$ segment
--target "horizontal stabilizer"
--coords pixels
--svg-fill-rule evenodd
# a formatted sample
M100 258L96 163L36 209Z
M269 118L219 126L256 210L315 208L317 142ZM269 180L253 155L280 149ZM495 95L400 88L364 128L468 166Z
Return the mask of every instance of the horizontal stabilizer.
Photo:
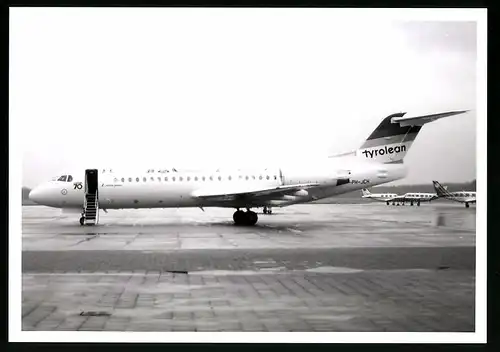
M391 122L394 123L399 123L400 127L413 126L422 126L427 123L446 117L451 116L462 114L467 112L470 110L464 110L462 111L454 111L425 115L412 117L408 117L400 116L392 117Z
M453 111L437 113L425 115L407 117L405 112L395 113L384 118L357 151L356 155L362 158L371 160L382 163L402 163L404 158L410 149L417 136L424 125L430 122L446 117L461 114L469 110L462 110L460 111Z

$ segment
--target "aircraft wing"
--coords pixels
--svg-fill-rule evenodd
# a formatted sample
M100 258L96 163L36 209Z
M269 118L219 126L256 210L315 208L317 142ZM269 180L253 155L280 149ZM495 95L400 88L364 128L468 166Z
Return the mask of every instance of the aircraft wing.
M298 191L317 186L319 186L319 183L308 183L304 184L285 185L269 188L259 188L244 186L237 186L232 189L225 188L224 190L217 188L200 189L192 192L192 196L197 198L215 200L228 201L240 198L248 198L252 199L267 196L265 197L270 197L274 196L278 197L284 195L294 193Z

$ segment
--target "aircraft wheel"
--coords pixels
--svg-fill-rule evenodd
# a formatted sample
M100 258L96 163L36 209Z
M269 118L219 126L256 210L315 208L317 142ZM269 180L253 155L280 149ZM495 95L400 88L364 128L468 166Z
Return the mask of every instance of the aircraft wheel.
M390 203L388 202L385 203L388 205L390 205Z
M469 208L469 203L466 202L465 205L466 208Z
M246 224L252 226L256 224L258 220L258 214L252 211L247 211L245 215L246 215Z
M417 202L417 206L420 206L420 202Z
M268 209L268 214L272 214L272 209Z
M79 220L81 226L85 225L84 224L84 217L81 217Z
M263 213L266 214L268 214L268 210L267 207L264 207L263 209Z
M413 206L415 204L412 202L410 202L410 205Z
M236 225L240 225L244 223L246 219L246 215L243 211L239 210L237 210L233 215L233 220Z

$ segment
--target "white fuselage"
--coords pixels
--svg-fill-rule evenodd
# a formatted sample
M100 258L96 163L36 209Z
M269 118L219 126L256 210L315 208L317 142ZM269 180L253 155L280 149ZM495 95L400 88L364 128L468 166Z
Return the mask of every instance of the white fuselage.
M425 202L429 202L438 198L436 193L425 193L419 192L421 193L417 193L411 192L413 193L407 193L403 196L406 201L414 201Z
M447 195L442 197L443 198L451 200L462 203L475 203L476 201L476 192L470 191L459 191L457 192L451 192Z
M242 207L283 206L311 201L361 189L403 178L408 173L403 164L382 164L356 157L348 156L327 159L317 163L301 163L279 168L257 168L247 169L184 171L161 170L113 171L99 169L98 174L98 190L99 208L104 209L188 207ZM49 181L33 189L29 198L40 204L61 208L76 208L81 209L84 203L85 185L85 168L70 174L72 178L71 182L57 181ZM312 188L308 188L306 192L261 199L256 203L251 200L239 201L229 201L209 200L197 197L197 192L209 190L217 193L229 193L245 189L267 189L284 185L304 184L317 183L318 185ZM338 185L337 180L345 177L349 178L349 183Z
M361 197L372 199L376 201L385 202L390 201L398 196L397 194L389 193L374 193L372 194L364 195Z

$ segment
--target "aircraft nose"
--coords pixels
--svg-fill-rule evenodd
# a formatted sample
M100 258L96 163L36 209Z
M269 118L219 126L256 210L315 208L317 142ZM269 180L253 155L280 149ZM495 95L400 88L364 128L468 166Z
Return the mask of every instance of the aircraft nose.
M41 198L41 193L39 188L35 188L31 190L28 196L30 200L34 202L39 203Z

